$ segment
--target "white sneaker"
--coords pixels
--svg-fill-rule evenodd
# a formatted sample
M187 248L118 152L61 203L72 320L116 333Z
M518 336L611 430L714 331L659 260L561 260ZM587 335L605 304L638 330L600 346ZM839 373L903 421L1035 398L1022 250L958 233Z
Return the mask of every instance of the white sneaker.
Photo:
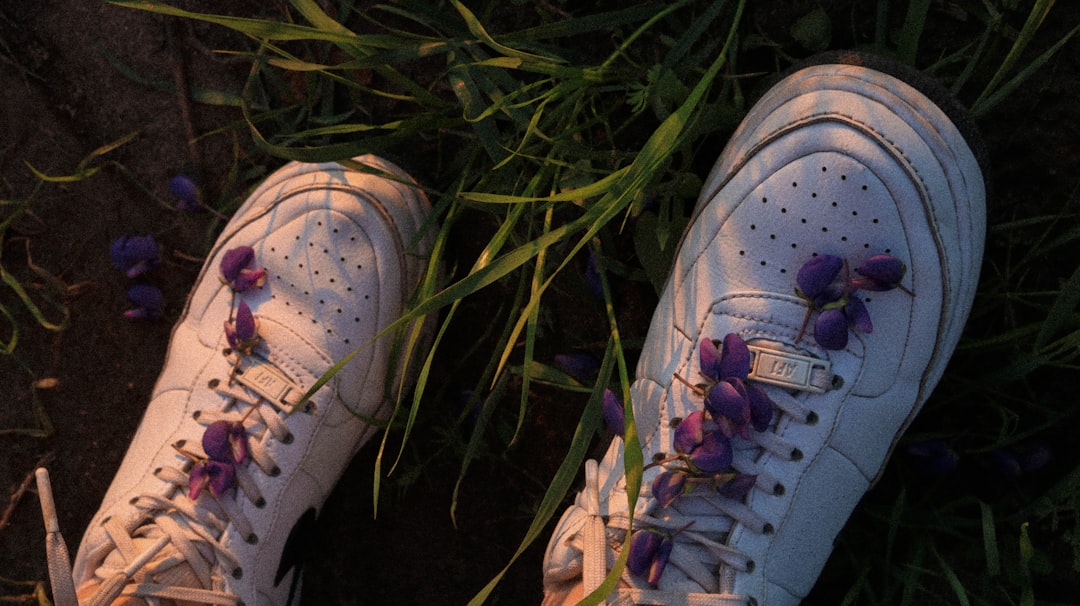
M357 449L378 429L369 421L387 418L402 380L402 345L389 335L371 343L375 335L400 317L426 270L434 230L421 235L429 210L427 199L400 168L370 155L356 159L376 173L359 172L334 164L290 164L270 176L237 211L212 249L170 342L167 359L140 427L76 555L72 583L53 577L57 604L73 604L76 587L80 604L108 604L120 597L144 597L148 603L281 605L298 603L302 547L322 504ZM295 407L303 395L330 367L361 347L361 351L303 406ZM205 447L204 434L210 426L231 428ZM224 327L231 318L234 333L231 346ZM63 558L52 557L49 565L64 568ZM236 293L226 280L248 289ZM243 306L254 313L245 325Z
M985 193L980 164L960 129L930 97L899 78L856 64L865 58L853 57L804 68L779 81L750 111L709 176L650 328L630 393L646 463L688 451L697 453L674 428L713 399L704 430L724 433L731 453L720 471L691 470L684 457L646 468L633 526L659 535L631 549L629 569L609 599L617 604L752 604L774 606L797 604L812 588L832 549L834 539L865 491L876 481L896 441L939 381L970 310L981 262L985 228ZM602 462L586 466L586 487L559 522L545 555L544 578L549 602L579 583L586 595L601 584L624 544L629 523L622 439L616 437ZM725 382L711 365L720 340L729 342L723 359L739 367L740 348L748 366L724 388L749 403L745 419L733 421L719 413L713 387ZM773 400L772 417L759 415L761 392Z

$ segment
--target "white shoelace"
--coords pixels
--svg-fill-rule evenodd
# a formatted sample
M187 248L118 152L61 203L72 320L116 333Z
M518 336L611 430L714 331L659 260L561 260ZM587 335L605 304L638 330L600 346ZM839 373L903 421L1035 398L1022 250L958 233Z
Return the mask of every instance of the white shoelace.
M621 587L604 604L615 606L745 606L754 603L750 597L733 594L735 574L752 570L754 564L749 556L725 544L726 537L736 524L758 533L772 533L772 526L742 501L725 497L714 491L700 489L679 498L665 509L663 517L646 514L636 514L634 528L649 527L677 533L668 564L678 568L702 590L692 593ZM745 442L737 449L733 466L738 472L757 476L753 489L782 496L786 488L758 467L756 461L767 452L788 461L798 460L803 455L796 447L774 433L775 428L786 419L797 423L817 423L817 416L799 399L781 387L762 385L780 413L766 432L750 432L751 442ZM630 518L624 512L609 515L606 525L600 507L598 462L590 459L586 464L585 506L588 515L582 537L584 595L588 595L601 584L609 571L611 544L623 545ZM659 505L650 496L643 511L652 513ZM700 560L701 550L688 548L695 544L705 549L712 559L705 561ZM624 571L624 579L629 583L628 573ZM614 536L609 542L609 529Z
M102 524L114 550L125 560L122 568L102 565L94 574L103 582L93 596L80 606L106 606L119 596L138 596L155 605L163 599L188 601L207 604L235 606L241 603L237 596L222 591L220 579L215 579L213 571L215 566L237 576L243 573L235 557L218 540L230 524L249 542L259 541L250 522L242 513L236 499L241 494L258 507L265 502L251 474L257 469L266 475L275 476L281 472L263 442L266 431L277 441L287 443L293 439L278 408L240 384L221 381L212 387L227 403L221 410L201 410L195 419L203 427L220 420L235 422L244 418L251 463L236 465L237 495L202 496L196 504L187 495L189 478L187 468L162 468L155 471L158 478L173 485L168 495L154 494L140 495L130 505L144 512L127 527L113 517ZM48 473L41 468L37 472L37 483L47 534L47 556L54 601L57 606L78 606L69 553L60 534ZM189 567L203 588L168 586L152 582L151 578L171 568L185 565ZM149 547L141 540L141 549L136 546L136 538L153 540Z

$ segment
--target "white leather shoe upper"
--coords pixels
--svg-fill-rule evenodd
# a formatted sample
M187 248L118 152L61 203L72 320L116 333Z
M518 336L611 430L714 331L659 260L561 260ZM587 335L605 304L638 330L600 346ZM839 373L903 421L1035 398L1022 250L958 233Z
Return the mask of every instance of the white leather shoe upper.
M939 381L969 312L980 267L985 227L985 188L976 158L956 127L927 97L901 80L864 67L833 64L804 68L776 84L750 111L708 178L650 327L631 391L635 419L647 462L660 453L671 453L676 422L702 407L702 398L674 376L699 383L698 342L736 333L757 350L756 376L778 407L769 431L735 440L734 469L757 476L755 487L739 502L700 487L664 509L650 495L650 485L660 468L647 469L634 524L679 532L667 567L656 589L626 572L613 603L796 605L812 588L832 549L833 540L868 487L877 479L893 446ZM817 346L812 327L800 335L808 304L795 293L795 273L815 253L841 256L853 267L873 255L890 254L907 264L902 290L861 292L874 324L872 333L852 332L845 349L832 351ZM615 439L600 465L592 486L600 496L593 508L582 494L564 515L549 544L543 572L549 588L582 576L602 579L623 542L627 521L622 439ZM590 524L606 523L603 555L584 536ZM792 376L804 372L815 389L796 389Z
M356 160L395 177L357 172L335 164L290 164L270 176L249 198L230 221L210 253L171 340L165 365L140 427L107 494L78 551L74 571L76 585L97 584L121 572L148 544L165 535L171 540L147 565L132 573L125 592L169 595L169 571L182 560L196 573L205 592L194 601L264 605L293 603L298 599L299 563L291 559L293 530L311 522L354 453L376 429L363 420L386 418L402 372L392 338L371 339L401 315L425 269L434 234L419 235L428 211L427 200L399 168L370 155ZM217 498L206 490L194 503L187 495L187 460L174 446L200 456L204 427L217 420L237 421L245 415L252 459L238 466L239 487ZM236 295L250 306L259 322L260 347L242 363L243 373L229 381L237 357L229 355L223 327L232 306L233 293L219 278L221 255L238 246L253 246L257 265L267 269L266 286ZM292 405L337 361L361 347L361 352L312 397L310 404L291 413Z

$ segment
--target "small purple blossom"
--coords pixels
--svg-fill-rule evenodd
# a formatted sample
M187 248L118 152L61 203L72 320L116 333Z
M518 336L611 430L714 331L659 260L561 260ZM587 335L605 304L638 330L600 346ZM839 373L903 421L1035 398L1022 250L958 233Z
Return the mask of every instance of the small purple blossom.
M723 477L716 487L718 493L728 498L739 500L746 496L756 483L757 475L752 474L732 473Z
M841 308L833 308L820 313L815 322L814 335L815 339L820 346L829 350L840 350L847 346L848 338L848 320Z
M957 470L959 458L955 451L944 442L936 440L928 440L912 444L906 447L905 452L909 459L921 475L932 478L946 476Z
M803 297L809 301L817 303L823 294L825 298L834 301L830 288L844 265L843 259L834 255L822 254L810 258L799 270L796 276L797 292Z
M628 556L626 566L629 571L636 576L646 576L649 572L653 562L659 550L661 543L665 537L656 532L640 529L634 531L630 539Z
M620 436L624 435L625 427L625 413L624 404L614 392L606 388L603 395L602 412L605 423L609 430Z
M694 468L703 473L717 473L730 466L733 460L733 451L729 440L721 433L717 431L712 431L704 434L701 443L690 452L688 458Z
M699 362L702 374L714 382L705 393L705 408L725 436L730 438L737 434L748 438L748 428L752 427L758 431L765 431L772 419L772 401L761 388L747 381L752 361L752 356L745 341L734 332L724 336L722 353L711 339L702 339L699 344Z
M206 460L195 463L189 473L189 498L196 501L204 489L208 487L213 496L220 496L235 486L236 480L236 472L233 464L214 460Z
M240 293L245 292L253 288L260 288L265 284L266 268L255 268L255 253L253 248L249 246L241 246L227 251L222 257L220 268L222 281L234 291Z
M699 362L701 374L715 382L721 380L722 375L721 370L721 353L715 342L707 338L703 338L699 344Z
M202 444L204 451L211 460L222 462L229 462L239 464L244 462L248 456L248 446L246 430L241 422L230 422L222 420L210 424L203 433Z
M646 581L651 587L656 588L667 564L674 544L672 537L649 530L638 530L631 536L627 566L628 571L635 576L646 577Z
M688 474L682 471L675 471L665 470L655 477L651 487L653 496L659 503L662 507L666 508L684 493Z
M873 324L865 304L856 294L859 290L884 291L900 288L906 290L899 284L906 272L906 265L897 258L890 255L876 255L867 259L855 268L854 275L848 276L844 259L831 255L817 255L808 260L800 269L796 278L796 293L809 303L804 329L814 311L819 312L814 331L815 339L821 347L831 350L843 349L848 343L848 329L866 333L873 332ZM846 276L842 280L838 280L842 268Z
M593 354L582 352L576 352L567 354L556 354L553 359L554 363L574 378L583 382L589 382L595 379L598 373L600 366L600 362Z
M188 212L200 210L199 195L199 190L197 185L193 179L186 175L180 174L173 177L169 182L169 193L177 199L176 205L177 209Z
M160 262L158 245L151 235L143 236L123 236L113 241L110 248L110 254L114 267L124 272L128 278L133 278L143 274L157 266Z
M128 299L135 307L124 312L125 317L131 319L155 319L160 317L164 303L164 296L160 289L152 285L136 284L129 289L127 295Z
M250 355L259 341L258 328L258 322L246 302L241 301L238 306L234 322L226 321L224 327L227 340L231 348L244 355Z
M905 274L907 269L905 264L897 258L890 255L875 255L866 260L854 269L855 275L851 277L850 281L853 288L872 291L887 291L898 287Z
M703 411L694 411L681 421L674 431L674 440L673 444L677 453L688 454L702 442L704 435L705 415Z

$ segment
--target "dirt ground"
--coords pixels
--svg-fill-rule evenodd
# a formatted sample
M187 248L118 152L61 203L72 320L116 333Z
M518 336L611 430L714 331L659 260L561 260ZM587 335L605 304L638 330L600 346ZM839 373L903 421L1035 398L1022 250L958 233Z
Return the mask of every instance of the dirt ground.
M35 328L22 311L17 357L0 357L0 444L0 510L44 459L51 470L62 529L73 550L105 491L135 429L160 368L171 326L198 271L209 235L222 225L212 215L180 213L172 209L166 183L176 173L195 170L211 199L238 198L259 176L250 169L273 164L247 138L235 108L182 103L171 87L177 80L238 95L247 72L246 62L208 53L206 49L232 46L229 32L204 24L185 24L95 1L19 0L0 6L0 198L19 200L31 194L36 181L27 164L49 175L69 175L91 151L133 134L133 139L106 155L105 169L84 181L47 185L4 242L0 265L27 283L44 284L26 270L28 258L69 285L70 327L61 333ZM432 472L388 485L376 520L371 516L373 447L362 451L331 498L320 520L317 560L309 565L305 586L307 604L464 604L508 561L532 516L528 509L557 465L581 402L554 403L528 422L523 443L507 460L480 460L464 485L456 528L448 515L456 467L431 463ZM995 170L991 182L997 198L1014 202L1034 194L1073 201L1080 136L1080 44L1068 45L1022 92L982 122ZM111 266L107 250L116 236L153 232L164 245L166 262L153 276L166 295L166 319L135 323L122 318L129 281ZM13 500L0 533L0 578L22 581L46 580L44 533L33 489ZM492 603L538 604L543 538L513 566ZM651 312L649 295L629 296L627 334L640 337ZM1080 19L1076 4L1058 3L1054 27ZM121 72L110 57L160 86L136 81ZM48 437L33 434L44 429L34 406L39 405L54 427ZM0 303L19 308L10 292L1 293ZM246 3L236 1L228 6L241 13ZM21 592L5 585L2 596Z

